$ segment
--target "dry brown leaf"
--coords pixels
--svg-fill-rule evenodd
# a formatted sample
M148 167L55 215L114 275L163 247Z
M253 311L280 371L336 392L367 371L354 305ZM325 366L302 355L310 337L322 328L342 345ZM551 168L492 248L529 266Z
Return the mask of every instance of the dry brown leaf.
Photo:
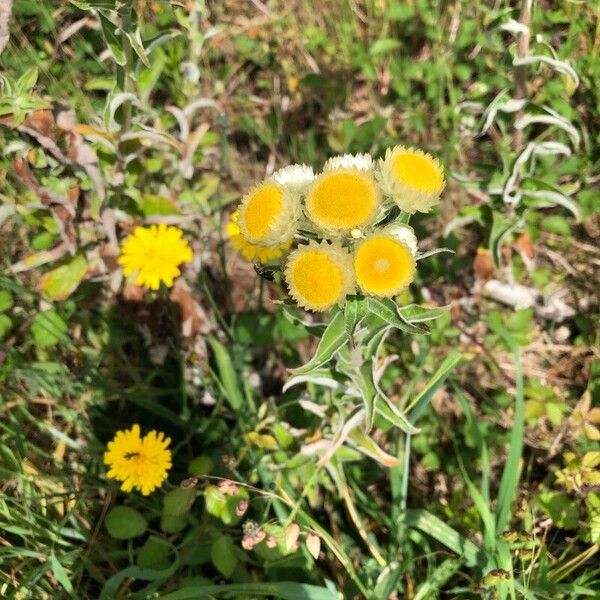
M482 280L487 280L494 276L495 271L495 267L490 252L486 249L482 248L478 248L474 263L474 270L476 278Z

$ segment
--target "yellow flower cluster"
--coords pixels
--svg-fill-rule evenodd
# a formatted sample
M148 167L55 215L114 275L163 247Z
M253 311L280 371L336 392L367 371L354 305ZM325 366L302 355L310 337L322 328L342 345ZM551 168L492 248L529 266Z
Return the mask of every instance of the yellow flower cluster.
M161 432L151 431L142 438L140 434L140 426L136 424L129 430L118 431L113 440L108 443L107 450L104 455L104 463L110 467L107 476L121 482L121 490L127 492L137 489L144 495L148 495L155 489L162 485L172 465L171 460L171 452L168 447L172 441Z
M324 311L343 303L347 295L354 293L357 287L365 295L388 297L396 295L408 286L415 278L417 241L412 228L401 222L417 211L427 212L437 204L445 185L443 168L437 159L417 149L398 146L387 151L385 157L376 162L367 154L337 156L327 160L320 175L305 165L293 165L279 171L250 190L243 198L227 229L232 246L250 260L269 262L280 258L288 251L294 239L299 241L297 247L289 253L283 266L284 278L290 293L299 306L313 311Z

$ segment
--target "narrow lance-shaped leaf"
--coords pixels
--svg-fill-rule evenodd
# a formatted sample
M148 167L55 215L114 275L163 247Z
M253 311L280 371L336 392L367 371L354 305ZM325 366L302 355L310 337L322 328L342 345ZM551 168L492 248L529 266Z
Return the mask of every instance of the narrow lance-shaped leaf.
M219 375L218 382L226 398L234 410L239 410L244 404L244 398L241 391L241 387L229 353L225 347L217 340L211 337L208 341L214 354Z
M429 333L428 329L416 326L412 324L408 323L401 319L398 312L398 308L394 301L390 299L381 299L369 297L367 301L367 305L370 310L387 323L392 326L407 333L416 334L425 334Z
M295 369L291 369L290 372L295 375L306 374L328 362L342 346L346 343L348 336L346 331L343 313L338 311L329 324L323 334L316 351L312 359L304 365Z
M452 351L445 359L424 388L411 403L412 411L409 417L409 421L414 424L418 418L423 412L431 400L433 395L443 384L452 370L462 358L462 354L457 351Z

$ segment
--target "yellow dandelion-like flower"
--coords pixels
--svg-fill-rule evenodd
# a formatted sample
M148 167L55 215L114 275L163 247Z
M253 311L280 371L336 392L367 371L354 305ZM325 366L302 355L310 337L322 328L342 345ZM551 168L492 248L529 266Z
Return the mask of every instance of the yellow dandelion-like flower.
M439 202L439 198L445 186L444 171L438 160L418 149L401 146L397 146L392 149L388 149L384 159L380 161L380 182L385 193L393 198L401 210L412 214L418 211L427 212Z
M233 248L243 256L246 260L251 262L257 260L264 264L281 257L292 245L293 237L286 243L275 246L262 246L249 242L242 236L238 225L239 211L235 210L226 226L226 233Z
M113 440L108 443L107 450L104 454L104 463L110 467L107 476L111 479L121 481L121 490L127 492L137 489L144 495L148 495L155 489L162 485L172 465L171 460L171 451L167 448L172 441L161 432L151 431L143 437L140 436L140 426L136 424L129 430L118 431Z
M134 231L123 243L121 249L121 254L118 260L126 276L136 274L135 284L154 290L158 290L162 281L166 286L171 287L175 278L180 275L179 265L192 260L192 251L188 244L183 238L183 233L179 228L161 224L148 227L136 227Z
M416 271L416 262L412 252L406 243L391 235L379 233L371 236L359 243L354 256L354 269L357 282L360 288L365 294L383 297L390 297L399 293L413 281Z
M299 215L299 196L272 180L266 180L253 188L242 200L239 211L238 224L241 233L248 242L263 246L275 246L285 243L292 238L295 232Z
M352 293L354 286L351 257L347 251L338 244L319 243L312 242L307 245L302 245L289 254L284 273L285 278L290 294L300 307L315 311L325 311L337 304L342 303L348 293Z
M313 223L325 231L334 234L346 233L356 228L360 228L371 223L377 211L380 200L379 190L372 175L367 170L349 169L333 169L322 173L308 190L306 200L306 211L308 216Z

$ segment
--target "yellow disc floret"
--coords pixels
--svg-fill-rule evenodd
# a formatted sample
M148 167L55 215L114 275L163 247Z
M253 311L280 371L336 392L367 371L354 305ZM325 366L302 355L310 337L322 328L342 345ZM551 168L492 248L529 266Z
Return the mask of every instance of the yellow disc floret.
M272 180L267 180L252 189L242 200L239 211L238 225L243 236L248 242L263 246L271 246L283 243L293 237L297 223L299 211L298 197Z
M371 223L379 206L380 194L372 175L368 172L357 169L335 169L323 173L318 177L308 191L306 199L306 212L311 221L326 232L336 234L346 233Z
M158 290L161 282L170 288L173 284L174 278L180 275L179 265L192 260L192 251L188 244L183 238L183 232L178 228L161 224L148 227L136 227L133 233L123 242L118 262L123 267L123 271L126 276L136 274L135 284L154 290Z
M387 297L393 296L399 293L413 281L416 270L416 263L413 254L408 246L403 242L390 235L382 234L376 234L359 243L354 258L354 268L357 283L363 292L368 295Z
M290 294L300 307L315 311L324 311L343 301L348 293L352 292L354 285L351 258L346 249L338 245L329 245L326 241L319 244L314 243L300 246L289 255L285 270L285 278Z
M110 467L107 476L121 482L121 490L127 492L137 489L144 495L148 495L155 489L162 485L172 465L171 460L171 452L168 448L171 441L164 433L152 431L143 437L140 436L140 426L136 424L129 430L118 431L113 440L108 443L107 450L104 454L104 463Z
M445 186L444 171L438 160L418 149L397 146L387 151L384 159L380 161L380 181L385 193L392 197L402 210L409 213L419 212L427 212L438 203L441 194Z
M290 248L293 238L291 238L285 243L274 246L262 246L249 242L242 236L238 225L239 211L235 211L232 215L226 227L226 232L232 247L244 257L248 261L253 261L257 260L263 264L274 260L280 257Z

